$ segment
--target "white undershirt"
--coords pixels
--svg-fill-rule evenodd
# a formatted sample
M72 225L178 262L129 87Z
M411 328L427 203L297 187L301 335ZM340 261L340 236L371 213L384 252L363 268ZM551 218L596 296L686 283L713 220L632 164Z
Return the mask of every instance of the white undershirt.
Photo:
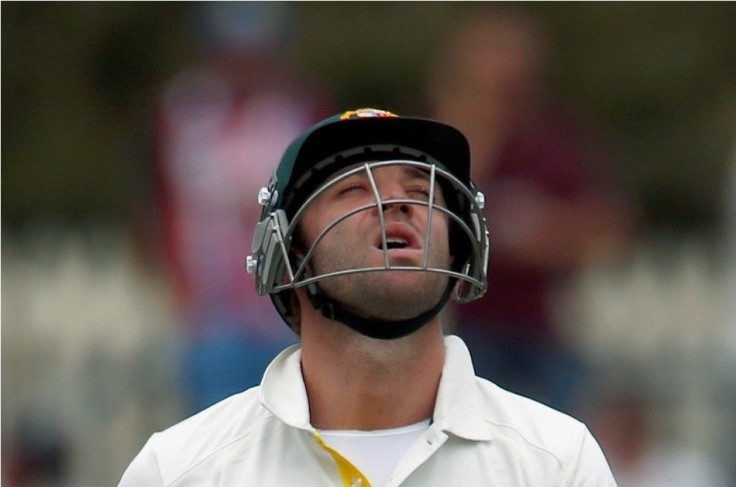
M319 431L322 437L327 444L356 466L367 478L374 487L379 487L385 485L393 472L400 459L410 447L430 426L430 419L415 424L397 428L371 431L349 430L329 430Z

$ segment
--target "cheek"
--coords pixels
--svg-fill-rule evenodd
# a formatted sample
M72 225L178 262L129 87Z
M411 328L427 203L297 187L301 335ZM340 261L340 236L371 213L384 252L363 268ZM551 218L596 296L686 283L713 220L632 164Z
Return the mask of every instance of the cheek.
M355 228L352 224L358 215L351 216L335 224L332 224L345 214L340 212L333 206L321 205L319 206L311 207L305 214L300 227L300 241L305 251L322 235L318 248L330 245L330 243L352 235L355 234ZM329 229L323 236L322 233L329 227Z
M299 224L300 242L306 250L316 239L329 222L329 208L318 200L313 203L304 213L300 223Z
M450 225L449 218L444 215L437 215L432 222L432 238L434 243L436 243L435 247L435 251L439 252L446 255L447 261L451 265L454 261L454 257L451 253L450 244Z
M431 221L432 227L431 231L433 240L439 239L449 242L449 229L450 223L449 219L446 215L435 212Z

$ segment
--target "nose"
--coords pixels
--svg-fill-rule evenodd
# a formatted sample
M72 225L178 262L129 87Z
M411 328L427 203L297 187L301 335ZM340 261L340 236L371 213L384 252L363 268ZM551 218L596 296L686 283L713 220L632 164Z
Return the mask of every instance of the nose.
M386 213L390 211L396 210L402 213L409 214L411 205L404 203L385 203L381 205L382 212Z
M390 211L396 211L407 214L411 211L411 205L407 203L395 202L391 202L391 200L405 200L409 198L409 196L401 185L394 181L389 181L381 194L381 201L382 199L381 208L382 212L386 213Z

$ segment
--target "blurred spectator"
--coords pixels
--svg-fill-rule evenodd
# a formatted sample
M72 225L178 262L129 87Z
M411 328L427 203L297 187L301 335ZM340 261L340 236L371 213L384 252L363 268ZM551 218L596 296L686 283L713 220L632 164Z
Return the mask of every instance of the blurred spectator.
M524 11L496 7L490 10L471 10L433 59L428 92L430 114L460 128L469 138L473 163L473 178L487 195L486 212L491 233L491 256L488 291L484 299L456 308L456 332L465 338L477 362L477 372L507 388L566 410L572 405L574 388L582 371L575 356L560 339L550 320L550 291L555 282L582 265L601 261L624 245L630 233L629 210L600 154L601 149L585 138L562 107L555 103L544 80L549 59L549 46L542 23Z
M268 180L287 144L307 127L331 112L322 92L302 72L296 72L288 56L297 32L289 16L292 6L278 2L205 2L194 7L203 63L186 70L173 79L164 91L156 142L161 189L160 204L164 233L164 251L183 321L190 327L191 339L183 376L192 392L192 410L198 410L230 394L259 383L264 367L293 337L267 299L257 297L252 279L245 274L244 259L250 252L252 232L262 209L257 202L258 189Z
M593 398L582 413L586 423L599 442L606 455L619 487L725 487L730 485L726 472L704 453L660 439L661 435L656 430L650 405L642 394L630 391L626 386L613 386L598 395L593 393L588 396Z
M46 487L51 486L62 487L68 484L63 480L68 469L69 444L58 430L57 425L39 424L44 422L35 417L32 421L22 421L14 435L14 441L10 445L6 445L7 454L3 457L4 469L4 478L2 483L11 487Z

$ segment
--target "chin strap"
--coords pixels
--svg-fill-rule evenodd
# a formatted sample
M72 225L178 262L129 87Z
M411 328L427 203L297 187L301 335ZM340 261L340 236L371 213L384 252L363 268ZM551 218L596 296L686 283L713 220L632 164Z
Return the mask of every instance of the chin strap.
M451 278L440 300L435 306L415 317L404 320L392 321L366 318L357 315L347 310L339 303L330 297L314 283L307 285L307 295L314 308L321 311L322 315L327 318L344 324L361 334L374 339L389 340L401 338L419 329L437 315L444 307L449 300L457 279Z

